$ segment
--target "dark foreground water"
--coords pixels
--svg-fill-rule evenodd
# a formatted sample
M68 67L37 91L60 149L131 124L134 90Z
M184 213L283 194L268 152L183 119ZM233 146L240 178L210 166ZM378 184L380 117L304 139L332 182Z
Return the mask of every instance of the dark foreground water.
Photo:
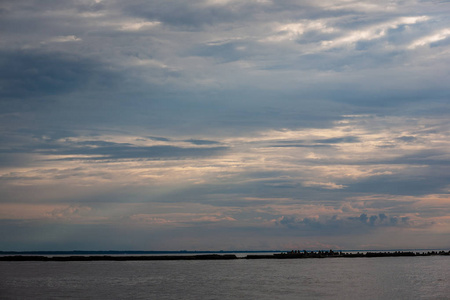
M450 299L450 256L432 256L427 257L343 258L272 260L192 261L147 261L35 262L0 262L0 299Z

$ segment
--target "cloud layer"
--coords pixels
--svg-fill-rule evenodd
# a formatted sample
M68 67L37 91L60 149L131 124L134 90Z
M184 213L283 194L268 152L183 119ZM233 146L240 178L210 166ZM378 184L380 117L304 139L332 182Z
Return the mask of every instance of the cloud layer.
M449 248L450 196L449 94L450 8L445 2L433 1L289 1L252 0L140 1L89 0L60 2L23 0L0 3L0 214L0 248L4 250L140 249L145 250L211 249L370 248Z

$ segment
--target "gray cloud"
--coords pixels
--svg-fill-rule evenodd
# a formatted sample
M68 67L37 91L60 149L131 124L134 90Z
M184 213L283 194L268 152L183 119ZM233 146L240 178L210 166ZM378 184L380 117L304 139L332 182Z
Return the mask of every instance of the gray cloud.
M192 30L192 29L199 30L199 27L216 25L222 23L227 23L244 20L253 16L251 15L262 10L265 4L259 4L256 2L234 2L224 5L206 5L204 1L192 1L188 3L184 1L172 1L169 5L166 1L158 0L149 2L139 1L128 1L121 9L132 15L147 18L147 19L160 21L166 24Z
M365 231L374 229L376 227L383 227L412 226L409 222L410 218L409 217L389 216L383 213L376 215L368 215L364 213L356 217L352 217L340 218L335 215L331 217L311 218L308 217L304 218L298 218L294 216L284 216L276 223L282 226L295 230L302 229L308 229L316 231L322 231L322 233L327 235L336 232L340 232L340 234L350 234L359 231Z
M193 139L189 139L191 140L186 140L186 142L189 142L195 145L209 145L220 144L220 142L209 140L203 140Z
M286 144L282 145L273 145L269 147L273 147L286 148L292 147L307 148L325 148L332 147L329 145L325 145L319 144L313 145L295 144Z
M315 142L320 143L330 144L347 143L355 143L360 141L358 137L350 136L346 136L348 137L331 138L327 139L323 139L315 140Z
M193 148L185 148L173 146L134 146L128 143L118 143L99 141L90 141L73 144L70 147L63 146L47 149L40 149L35 151L42 154L61 155L88 155L82 159L91 160L129 159L144 159L173 158L200 157L217 155L227 150L227 147ZM80 158L64 158L69 160Z
M448 184L449 176L445 175L442 177L438 175L429 174L425 177L421 176L420 174L398 176L398 175L375 176L353 183L349 183L346 189L349 192L358 192L382 194L403 195L423 195L432 194L433 192L442 191Z
M276 145L272 145L269 147L274 147L287 148L291 147L308 148L327 148L332 147L333 144L350 143L356 143L360 141L358 137L350 136L346 137L341 137L325 139L318 139L309 141L307 140L288 140L278 141Z
M0 84L1 88L0 93L3 99L12 99L15 101L19 101L25 98L49 96L59 95L81 89L90 88L104 88L119 83L120 76L115 72L109 70L99 62L79 56L56 52L50 53L26 50L24 51L3 51L0 55Z
M162 137L148 137L149 139L157 141L170 141L170 139Z

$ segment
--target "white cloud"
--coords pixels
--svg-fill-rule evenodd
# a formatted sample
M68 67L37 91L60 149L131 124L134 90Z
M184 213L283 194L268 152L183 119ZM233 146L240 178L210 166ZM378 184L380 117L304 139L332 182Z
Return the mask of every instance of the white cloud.
M339 184L338 184L331 182L322 182L310 181L306 181L301 184L307 187L316 187L333 190L336 189L343 189L347 186Z
M449 37L450 35L450 29L446 28L439 31L430 35L426 36L416 40L408 46L409 49L413 49L419 47L431 44L431 43L443 40Z
M77 42L82 41L82 39L74 35L69 35L67 36L58 36L50 39L49 41L52 42L60 43L73 42Z
M300 38L304 33L311 31L317 31L325 33L330 33L336 30L332 27L328 26L326 22L321 20L317 21L310 21L304 20L306 21L296 23L292 23L277 25L274 30L275 34L261 40L261 41L266 42L264 41L271 42L279 42L285 40L296 40Z
M326 1L319 1L314 4L324 9L331 10L345 10L360 11L369 13L378 12L384 12L394 10L397 6L395 1L379 1L375 2L367 1L342 0L341 0L330 0Z
M429 16L419 16L417 17L404 17L398 18L394 20L371 26L367 28L363 28L360 30L350 31L350 33L344 33L343 36L336 39L322 42L322 48L327 49L344 46L351 45L359 41L378 39L385 36L388 29L393 29L398 27L402 25L410 25L422 22L429 20Z
M160 25L161 23L157 21L151 21L153 22L147 21L127 21L129 22L124 22L120 24L120 29L124 31L137 31L153 27Z

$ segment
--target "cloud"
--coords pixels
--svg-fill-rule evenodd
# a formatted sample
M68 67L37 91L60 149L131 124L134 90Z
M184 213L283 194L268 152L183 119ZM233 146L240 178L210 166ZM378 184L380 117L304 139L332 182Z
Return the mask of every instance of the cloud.
M23 101L24 98L33 98L45 96L51 96L70 92L91 86L104 87L118 83L119 76L116 72L109 70L103 65L97 61L74 55L62 53L40 52L26 50L20 51L7 51L3 50L0 54L2 58L0 61L0 81L1 87L0 94L3 95L3 99L13 99L16 101Z
M327 145L320 145L322 144L317 145L313 145L295 144L283 144L281 145L271 145L271 147L280 148L288 148L292 147L307 148L321 148L325 147L326 148L331 146Z
M319 230L323 232L323 234L331 234L334 232L349 233L349 234L355 231L365 231L372 227L408 227L412 225L410 222L410 217L390 216L390 217L383 213L376 215L368 215L364 213L356 217L352 217L340 218L336 215L330 217L326 216L298 218L294 216L283 216L276 221L276 224L292 229ZM361 228L361 226L368 226L365 228Z
M327 48L331 48L349 45L353 44L359 41L369 40L377 39L385 36L388 29L394 29L398 27L398 26L415 24L421 22L427 21L429 18L426 16L418 16L416 17L403 17L396 19L360 30L352 31L348 33L343 36L333 40L327 41L322 41L322 47L326 49Z
M153 1L150 5L139 1L135 1L132 3L127 5L125 9L137 16L146 18L150 20L156 20L168 24L180 26L195 27L205 23L207 24L223 18L230 17L230 13L224 9L207 6L202 6L200 1L196 1L193 3L187 4L181 1L176 1L168 5L162 1Z
M89 207L76 205L72 205L64 208L56 209L55 209L48 213L50 217L53 218L68 220L75 218L79 218L84 214L90 212L91 208Z
M72 144L67 147L60 145L52 149L42 149L35 151L41 154L64 157L63 160L68 159L78 159L77 157L87 160L99 160L122 159L136 159L141 158L145 159L172 158L201 157L219 154L227 149L227 147L190 148L186 148L167 145L153 146L136 146L126 143L119 143L100 141L86 141Z
M302 183L303 186L310 187L315 187L333 190L334 189L342 189L346 187L345 185L341 185L331 182L318 182L310 181L306 181Z
M186 142L189 142L195 145L209 145L220 144L220 142L208 140L204 140L190 139L191 140L186 140Z
M69 42L78 42L82 40L74 35L70 35L68 36L60 36L50 39L50 42L58 42L62 43Z
M323 139L315 140L315 142L320 143L332 144L343 143L355 143L360 141L358 137L352 136L348 136L346 137L339 137L335 138Z
M429 45L436 42L446 39L450 36L450 28L445 28L447 29L443 29L438 32L428 36L423 37L417 40L416 40L408 46L409 49L413 49L422 46Z
M449 131L448 76L449 57L448 6L437 1L354 1L342 0L310 1L250 1L220 0L170 1L1 1L0 6L0 201L3 223L0 239L2 248L66 247L180 248L197 247L252 248L295 244L348 246L381 245L444 245L443 235L448 234Z
M136 22L127 22L122 25L121 29L125 31L137 31L142 30L147 28L156 26L162 24L159 22L150 22L142 21L138 21Z

